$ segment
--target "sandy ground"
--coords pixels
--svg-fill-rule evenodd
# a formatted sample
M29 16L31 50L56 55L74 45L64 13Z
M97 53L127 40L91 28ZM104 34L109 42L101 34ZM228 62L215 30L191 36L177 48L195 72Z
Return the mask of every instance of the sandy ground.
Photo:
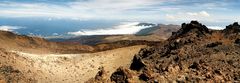
M27 53L16 51L11 51L13 52L17 54L17 55L12 56L7 59L1 58L6 61L5 63L6 65L10 65L24 73L25 77L27 78L31 78L32 82L43 83L82 83L95 76L99 70L98 68L103 67L107 71L109 76L117 68L121 66L128 66L132 59L135 54L138 53L141 48L146 47L142 45L138 45L140 46L134 46L122 48L106 51L96 53L76 54L35 54ZM1 63L4 64L4 60L1 60Z

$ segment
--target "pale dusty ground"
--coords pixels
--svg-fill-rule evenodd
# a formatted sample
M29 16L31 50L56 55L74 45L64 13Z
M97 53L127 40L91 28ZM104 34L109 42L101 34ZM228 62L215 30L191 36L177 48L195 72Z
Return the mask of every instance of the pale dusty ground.
M15 55L7 56L7 59L1 58L4 60L0 60L1 64L6 64L12 66L16 69L21 70L19 71L23 72L27 79L28 78L32 78L35 82L40 83L82 83L95 76L99 70L97 69L102 66L103 66L106 71L108 71L108 73L109 77L111 73L117 68L121 66L129 66L130 63L134 55L139 52L139 50L146 46L140 45L138 46L134 46L122 48L106 51L96 53L76 54L35 54L25 53L17 51L11 51L19 55Z

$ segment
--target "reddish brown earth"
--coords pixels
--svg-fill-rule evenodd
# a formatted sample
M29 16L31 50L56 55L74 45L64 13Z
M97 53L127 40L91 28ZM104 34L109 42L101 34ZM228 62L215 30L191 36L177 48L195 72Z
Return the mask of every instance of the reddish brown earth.
M203 83L208 82L212 83L217 82L217 83L222 82L240 82L240 26L237 22L226 27L226 29L217 31L215 30L209 30L206 26L201 24L196 21L192 21L191 23L187 24L183 23L181 29L176 32L169 38L164 43L157 46L148 47L143 49L136 55L135 55L130 67L120 67L112 74L110 78L106 78L104 73L104 69L99 72L96 77L89 80L89 82L107 82L126 83L130 82L131 83L136 83L147 82L151 83L180 82L180 83L185 82L201 82Z
M94 48L89 46L84 45L66 44L53 42L49 42L46 40L42 38L34 37L30 37L22 35L18 35L11 32L5 31L0 31L0 48L8 49L13 50L18 50L30 52L39 53L60 53L73 52L71 53L78 52L78 53L85 52L89 52L94 50Z
M92 46L87 45L83 45L70 42L69 43L59 42L50 42L42 38L34 37L30 37L22 35L18 35L11 32L5 31L0 31L0 48L8 49L13 50L18 50L27 52L40 53L56 53L67 54L72 53L70 54L85 53L90 53L97 52L114 49L118 48L131 46L138 45L153 45L158 43L161 41L155 41L137 40L121 40L112 42L100 43L96 45Z

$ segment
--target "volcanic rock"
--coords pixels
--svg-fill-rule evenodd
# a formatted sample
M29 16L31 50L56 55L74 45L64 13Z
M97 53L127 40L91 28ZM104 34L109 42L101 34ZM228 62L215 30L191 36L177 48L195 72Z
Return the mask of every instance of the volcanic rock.
M221 42L216 42L212 43L206 45L208 46L205 46L210 48L211 47L215 47L219 45L223 45L222 44Z
M222 31L226 33L226 34L239 33L240 31L240 24L239 26L238 22L234 22L234 23L225 27L227 28Z
M182 24L182 28L176 32L173 32L172 36L169 38L170 40L173 39L178 39L176 38L192 35L193 36L200 37L205 35L211 32L209 30L205 25L203 25L197 21L190 21L192 22L188 24L184 23Z
M236 39L235 42L235 43L240 45L240 39Z
M110 78L111 78L111 81L113 81L117 83L128 83L128 79L133 77L131 76L132 74L127 70L129 69L125 69L121 67L116 70L118 71L116 71L112 74Z
M239 42L240 35L236 34L239 30L239 26L236 22L232 25L229 25L226 29L222 31L214 30L210 31L206 26L196 21L191 21L193 22L187 24L183 23L181 29L173 34L172 36L161 45L149 47L141 50L134 58L130 68L132 71L138 73L133 76L137 76L139 80L146 82L152 83L157 82L240 82L240 58L239 54L240 47L238 46ZM133 74L126 73L123 69L119 69L114 73L112 75L111 80L117 82L127 82L130 78L127 76Z

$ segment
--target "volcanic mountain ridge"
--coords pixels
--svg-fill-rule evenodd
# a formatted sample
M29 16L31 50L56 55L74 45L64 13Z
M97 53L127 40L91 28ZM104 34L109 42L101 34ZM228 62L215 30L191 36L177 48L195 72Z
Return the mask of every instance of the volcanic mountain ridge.
M38 53L42 54L51 53L71 54L84 53L90 53L97 52L114 49L118 48L131 46L138 45L154 45L160 42L161 41L155 41L137 40L122 40L111 42L99 43L95 45L89 46L91 45L85 45L77 43L69 42L53 42L46 40L42 38L36 37L31 37L23 35L19 35L12 32L4 31L0 31L0 48L2 48L6 50L15 50L33 53Z

